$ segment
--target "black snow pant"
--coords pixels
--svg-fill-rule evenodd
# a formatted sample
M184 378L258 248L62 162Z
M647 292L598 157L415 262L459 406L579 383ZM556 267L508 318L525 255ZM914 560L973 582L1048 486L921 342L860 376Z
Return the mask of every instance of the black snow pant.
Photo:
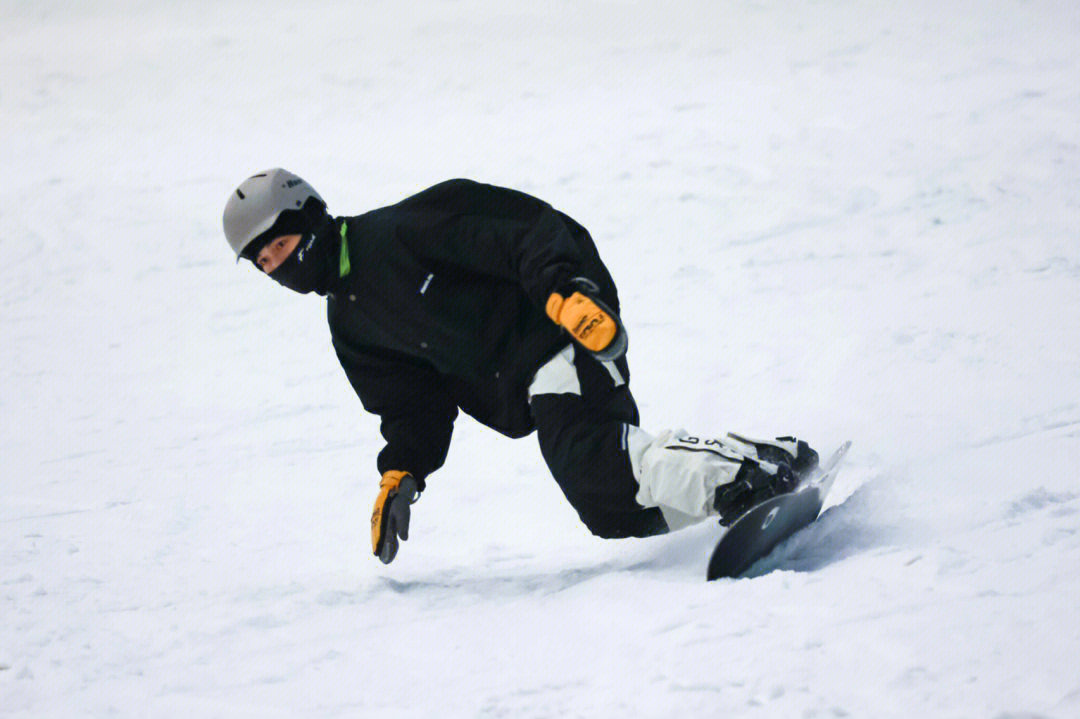
M659 509L642 507L634 500L638 489L627 449L627 425L639 426L638 409L628 387L629 373L625 356L612 363L602 363L587 352L571 347L561 353L538 372L533 384L530 402L543 457L565 496L592 533L605 538L642 537L668 532L668 527Z

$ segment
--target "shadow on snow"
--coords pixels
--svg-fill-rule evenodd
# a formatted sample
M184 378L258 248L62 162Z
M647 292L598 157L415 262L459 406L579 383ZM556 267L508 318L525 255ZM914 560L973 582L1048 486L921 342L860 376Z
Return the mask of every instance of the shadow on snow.
M630 573L684 577L689 573L703 578L709 555L721 533L712 521L672 534L628 544L626 554L618 558L551 571L524 571L517 573L484 574L476 567L465 567L439 571L422 578L402 580L383 576L373 592L389 591L399 594L417 594L445 592L479 595L489 598L512 597L530 594L555 594L597 578ZM753 578L777 571L811 572L874 548L893 544L902 539L902 532L890 514L883 514L879 508L888 503L891 490L882 481L871 481L861 486L841 504L830 507L813 523L776 548L770 555L757 562L742 577Z

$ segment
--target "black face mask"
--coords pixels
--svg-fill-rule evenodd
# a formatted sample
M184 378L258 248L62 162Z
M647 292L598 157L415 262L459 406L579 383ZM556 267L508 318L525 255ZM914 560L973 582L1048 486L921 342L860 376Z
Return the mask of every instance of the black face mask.
M313 291L324 296L329 289L330 275L330 262L326 239L331 233L304 233L296 248L269 276L280 284L301 294L305 294Z

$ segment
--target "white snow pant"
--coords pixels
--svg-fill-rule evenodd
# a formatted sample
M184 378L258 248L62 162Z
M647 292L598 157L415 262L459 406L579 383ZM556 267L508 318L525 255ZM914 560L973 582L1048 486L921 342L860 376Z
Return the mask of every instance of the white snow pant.
M756 456L753 448L726 437L714 439L695 437L682 430L660 432L656 437L638 428L638 412L628 387L629 372L624 358L616 362L601 362L569 345L538 370L528 390L543 456L568 500L592 532L604 537L644 536L685 527L717 514L712 505L716 488L733 480L745 456Z
M644 507L659 507L670 529L675 530L691 525L717 513L713 506L716 489L733 481L748 448L728 437L718 438L704 438L690 434L683 430L666 430L654 437L637 427L629 427L627 441L632 470L639 485L635 500Z

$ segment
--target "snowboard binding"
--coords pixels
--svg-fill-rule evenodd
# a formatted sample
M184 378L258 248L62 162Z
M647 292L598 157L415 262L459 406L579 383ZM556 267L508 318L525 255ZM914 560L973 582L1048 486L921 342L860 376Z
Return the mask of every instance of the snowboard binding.
M774 440L751 439L734 433L728 433L729 437L737 442L751 446L755 449L757 459L774 464L787 464L797 477L801 479L806 477L813 473L819 466L819 454L804 441L791 436L778 437Z
M735 520L752 507L772 497L793 491L798 486L800 478L786 462L775 463L758 461L748 458L743 460L742 464L731 483L718 487L714 497L713 507L720 514L720 524L726 527L731 525Z

